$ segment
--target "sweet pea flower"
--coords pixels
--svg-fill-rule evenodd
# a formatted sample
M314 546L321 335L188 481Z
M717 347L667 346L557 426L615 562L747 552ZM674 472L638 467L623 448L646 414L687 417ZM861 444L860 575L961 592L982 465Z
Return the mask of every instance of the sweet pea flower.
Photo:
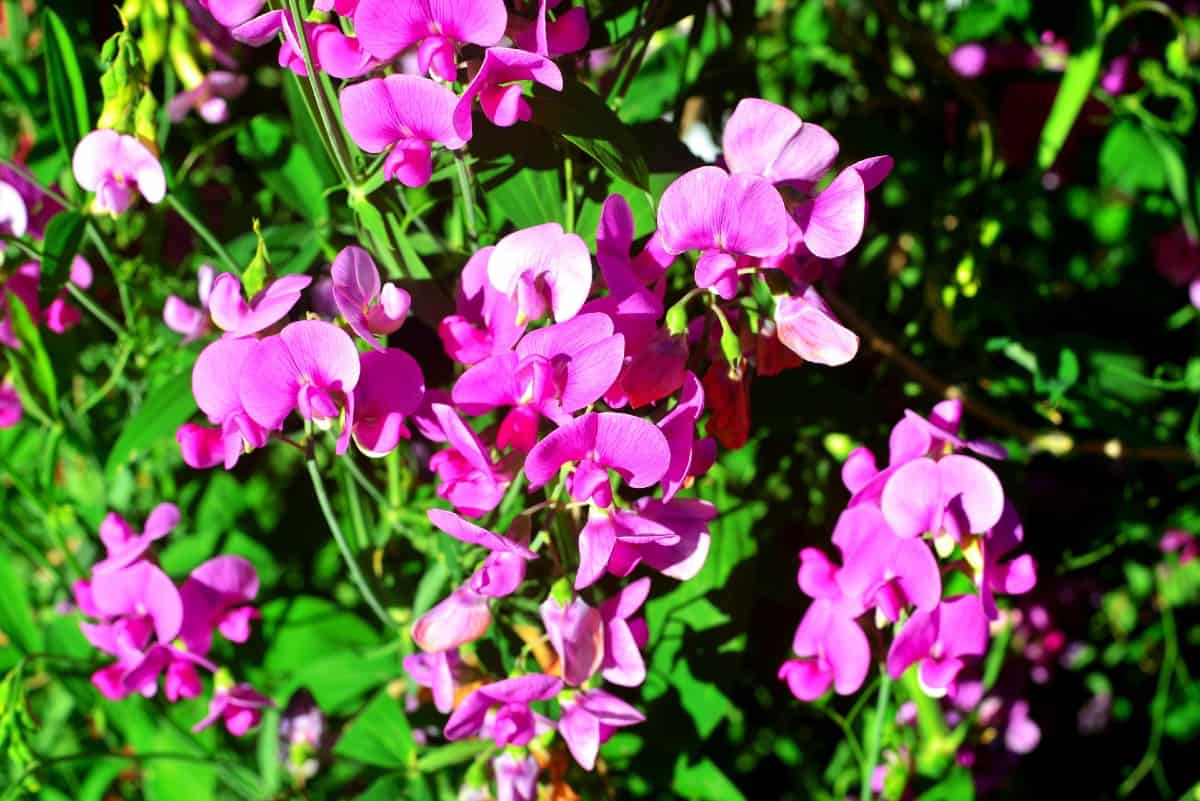
M529 707L531 703L548 700L558 694L564 684L557 678L542 674L528 674L482 686L469 694L454 711L444 727L444 734L448 740L457 740L477 734L483 729L488 712L494 708L499 707L491 726L493 739L497 746L502 748L509 745L524 746L536 735L536 722L534 714Z
M487 597L463 585L456 589L448 596L419 618L414 624L412 630L413 641L423 650L432 653L448 651L480 638L486 633L492 619Z
M599 746L608 741L617 728L638 724L645 720L644 715L624 701L602 690L593 689L575 694L570 700L563 701L563 715L559 722L559 730L576 762L587 771L594 768Z
M572 499L581 502L589 500L604 508L612 504L612 492L607 469L614 469L630 487L641 489L651 486L662 479L670 464L670 448L664 435L652 422L631 415L607 412L586 414L559 428L534 446L527 456L524 468L531 491L540 488L556 475L563 464L574 463L576 467L567 480Z
M973 539L962 551L973 569L975 582L979 588L983 610L989 620L995 620L1001 617L993 599L996 592L1014 596L1032 591L1037 581L1036 563L1030 554L1022 554L1010 560L1004 558L1023 543L1024 530L1016 510L1011 501L1006 499L1001 517L994 527L983 536Z
M787 681L790 690L798 699L806 701L816 700L832 687L841 695L850 695L860 688L870 667L870 647L863 629L834 601L819 598L811 604L796 631L793 642L793 650L801 658L786 661L779 670L779 678Z
M311 284L311 277L303 275L287 275L270 282L247 303L244 298L241 280L232 273L222 273L213 280L209 293L208 306L214 325L229 335L237 337L244 337L263 331L285 317L300 299L302 291Z
M353 393L354 407L352 426L353 439L360 451L373 458L380 458L396 448L400 440L409 438L410 434L403 420L419 409L424 393L424 379L418 362L399 348L359 353L360 377Z
M340 100L344 122L352 140L362 149L373 154L390 149L383 165L385 179L395 178L408 187L418 187L427 184L432 174L432 143L438 143L452 150L461 148L466 142L455 131L453 116L457 98L451 90L431 80L411 75L392 75L352 84L341 91Z
M455 539L485 548L491 552L484 564L467 582L466 587L481 595L489 597L501 597L512 594L524 579L526 562L537 558L536 554L523 544L475 525L448 511L431 508L427 513L430 520L437 528Z
M238 384L238 395L248 416L267 430L279 430L289 414L295 409L304 418L325 427L338 419L347 403L351 402L361 371L357 350L349 336L336 326L322 321L307 320L289 324L278 334L258 341L248 356L255 369L242 371ZM343 453L349 445L354 410L349 409L337 446L337 453Z
M589 518L579 534L580 563L576 574L575 589L582 589L597 581L610 566L611 559L617 544L622 543L635 549L639 546L651 543L666 547L678 545L680 538L673 530L661 524L628 510L610 510L594 504L589 508ZM607 483L602 487L610 493Z
M978 596L966 595L947 599L930 611L917 611L908 620L893 641L887 657L887 670L893 679L899 678L909 666L919 663L919 678L923 690L932 697L941 697L950 688L969 657L982 657L987 651L987 620Z
M208 331L210 322L208 310L208 303L216 271L209 265L203 263L198 269L197 281L198 289L199 307L194 307L176 295L169 295L163 307L163 321L171 330L184 336L181 344L186 344L204 335Z
M416 0L398 4L388 0L359 0L354 16L355 28L366 50L383 63L391 60L416 43L419 70L449 83L457 79L456 46L460 43L478 45L487 49L498 43L504 35L508 16L503 0Z
M167 104L168 115L173 123L182 122L190 111L195 111L201 119L211 124L219 124L227 121L229 117L229 105L228 101L242 94L248 85L248 77L219 69L204 75L199 84L174 96Z
M94 575L90 583L90 601L99 616L108 619L126 617L143 620L148 623L159 643L170 643L179 634L183 620L183 604L178 590L170 578L158 567L143 559L120 569Z
M592 279L591 257L586 244L578 235L565 233L559 223L546 223L511 233L500 240L489 257L487 265L488 277L494 288L511 299L517 306L517 325L523 325L525 321L541 319L552 308L555 321L561 323L576 316L584 304L591 289Z
M511 444L516 450L527 451L536 443L539 415L560 423L568 423L572 414L600 399L618 377L623 363L624 338L614 333L611 319L604 314L583 314L564 322L533 331L522 338L513 352L491 356L467 370L455 384L452 395L455 405L467 414L478 415L503 406L515 407L502 421L497 437L497 447L502 449Z
M230 734L240 737L258 725L261 720L263 709L275 705L271 699L255 690L250 684L240 683L226 687L218 686L215 690L206 715L192 727L192 732L199 732L221 720Z
M561 5L560 0L537 0L536 16L531 21L512 15L509 19L509 35L518 48L552 58L577 52L585 47L590 36L590 28L586 10L578 5L563 11L557 10L553 19L549 19L548 10Z
M936 537L945 534L960 542L965 535L985 532L998 523L1004 507L1004 494L998 478L985 464L969 456L953 453L936 461L925 457L916 458L901 465L888 479L883 489L880 504L883 516L894 532L901 537L914 537L930 531Z
M809 285L802 295L777 297L774 319L778 338L786 347L805 361L830 366L839 366L852 360L857 353L859 345L859 337L838 322L830 309L813 287Z
M473 133L472 111L474 102L477 97L484 114L497 127L510 127L520 121L529 121L532 117L532 108L523 94L522 83L528 81L538 83L556 91L562 91L563 79L558 66L547 58L530 52L504 47L489 47L478 70L460 97L453 116L455 129L463 140L470 140Z
M123 569L140 559L154 542L168 535L179 524L180 514L178 509L173 503L160 503L150 514L141 533L136 535L127 522L117 513L109 513L100 524L99 534L107 552L106 558L93 566L93 574L98 575Z
M599 669L604 657L604 623L601 613L579 598L575 598L565 607L554 597L550 596L540 605L540 614L547 636L559 659L563 681L570 686L581 686Z
M447 353L453 360L466 365L473 365L492 355L510 350L525 330L525 326L516 322L519 315L517 304L494 287L488 277L488 265L495 248L491 246L476 251L463 268L456 297L456 313L445 317L439 325L438 332Z
M233 28L253 18L261 10L266 0L199 0L201 6L207 10L222 26Z
M403 666L405 670L419 686L430 688L436 709L444 715L454 709L455 689L466 674L466 669L456 648L438 652L413 654L404 657Z
M606 681L626 687L638 687L646 680L646 669L641 650L648 641L649 634L644 618L631 619L645 603L650 589L650 578L643 577L625 586L614 596L606 600L600 607L600 617L603 624L603 658L600 665L601 674Z
M157 158L145 145L135 138L109 129L100 129L87 134L76 147L72 161L73 173L78 184L84 189L95 194L94 206L97 211L117 215L127 210L133 202L133 193L135 189L152 205L162 201L166 191L165 174Z
M376 338L377 334L390 334L402 326L411 305L409 293L389 282L382 285L378 270L369 253L358 246L347 246L335 257L331 269L334 302L352 330L377 351L382 351L383 347Z
M29 226L29 214L24 198L17 188L5 181L0 181L0 233L19 238L25 236Z
M704 393L700 383L693 373L687 372L679 401L673 409L659 421L658 426L666 438L671 452L671 460L666 474L663 478L663 501L670 501L691 475L694 458L696 422L704 411Z
M180 635L189 652L207 654L211 647L212 635L214 628L231 642L244 643L249 639L251 621L261 618L261 614L251 604L259 591L259 579L256 571L249 561L239 556L223 555L211 559L194 569L179 590L184 609L184 618Z
M335 78L346 79L358 77L375 67L377 63L356 38L345 34L336 24L304 22L304 31L314 68ZM305 78L308 72L298 31L290 14L277 9L240 24L232 31L233 37L242 43L257 47L274 41L282 30L283 36L278 55L278 64Z
M496 780L496 801L537 801L537 779L540 771L536 758L531 755L527 755L518 759L511 753L506 751L493 759L491 763Z
M642 562L664 575L682 581L692 579L704 565L712 539L707 527L718 511L711 503L698 499L676 497L667 503L660 499L644 497L635 502L634 511L641 520L656 524L672 532L676 538L645 538L641 541L635 541L631 538L618 538L614 545L607 567L609 573L619 576L627 576Z
M874 506L863 506L851 511L873 518L866 529L845 552L844 567L838 574L837 581L846 596L856 599L865 608L875 607L879 617L895 623L904 607L914 606L923 611L932 611L941 599L942 583L936 559L928 545L920 539L902 538L891 531L882 515Z
M23 408L19 395L7 378L0 382L0 429L15 427L23 417Z
M51 218L62 210L62 206L41 187L13 165L0 162L0 231L18 237L29 236L40 241L44 236L45 228Z
M700 250L701 255L696 267L697 286L711 289L725 299L731 299L737 293L739 256L761 259L783 253L788 243L787 213L780 195L768 181L753 175L728 173L718 167L706 166L686 172L666 188L659 205L657 219L663 246L667 253L678 255L690 250Z
M195 469L204 469L223 463L226 470L233 469L242 454L263 446L269 437L269 430L250 416L237 389L248 364L259 364L251 361L258 348L258 341L248 338L223 338L210 343L200 354L193 368L192 389L197 405L217 428L213 429L189 423L178 429L177 436L184 462Z
M511 480L510 476L502 466L494 462L477 434L469 428L454 409L448 405L436 403L431 407L449 448L434 454L430 461L430 467L439 477L438 496L448 500L461 513L473 517L482 515L496 508Z
M149 624L142 618L123 618L110 623L95 624L81 621L80 628L86 640L97 650L116 658L115 662L97 670L91 676L92 683L107 700L120 700L128 696L131 691L124 682L125 676L143 660L143 649L147 647L152 632ZM158 689L155 685L142 688L142 693L151 698ZM183 695L184 686L170 688Z

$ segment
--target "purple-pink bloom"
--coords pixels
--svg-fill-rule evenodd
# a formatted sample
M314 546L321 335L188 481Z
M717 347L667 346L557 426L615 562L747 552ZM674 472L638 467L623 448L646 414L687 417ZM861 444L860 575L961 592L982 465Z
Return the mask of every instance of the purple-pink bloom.
M256 15L265 3L265 0L199 0L200 4L222 25L229 28L237 26L249 20Z
M808 286L802 295L790 295L777 298L774 320L776 324L777 337L788 349L808 362L837 367L848 362L858 353L859 337L838 322L832 311L812 286Z
M600 611L590 606L580 598L576 597L565 607L554 597L550 596L540 606L541 618L548 638L559 658L563 681L569 686L581 686L599 669L605 654L604 622Z
M690 250L702 251L696 267L696 285L712 289L725 299L731 299L737 292L739 256L763 258L781 254L788 245L788 221L783 201L778 192L769 182L757 176L742 174L731 175L718 167L706 166L686 172L666 188L660 201L657 219L664 249L670 254L680 254Z
M448 500L460 513L475 517L484 514L497 507L512 477L499 465L494 462L477 434L469 428L454 409L448 405L436 403L431 407L449 447L432 456L429 467L438 474L440 481L437 491L439 496Z
M580 561L575 580L575 589L582 589L594 583L610 568L610 562L617 544L622 543L635 549L646 544L654 544L666 547L677 545L681 539L672 529L629 510L612 510L593 504L589 509L588 519L579 535ZM608 489L607 482L602 489Z
M508 679L482 686L470 694L455 710L445 725L444 734L448 740L457 740L477 734L483 729L489 711L498 707L491 725L493 739L499 748L509 745L524 746L536 735L536 722L534 714L529 707L531 703L548 700L558 694L564 684L557 678L542 674L531 674Z
M6 379L0 383L0 429L11 428L19 423L23 415L23 408L19 395L11 383Z
M590 29L586 9L578 6L562 11L556 10L554 19L549 18L548 9L560 6L560 0L539 0L536 15L532 22L512 15L509 20L509 35L518 48L552 58L577 52L585 47L590 36Z
M391 283L382 284L376 265L368 252L358 246L348 246L338 253L331 266L333 297L338 310L356 334L378 351L384 350L376 336L390 334L401 327L410 309L411 299L407 292Z
M380 61L391 61L412 45L417 44L419 69L447 82L455 82L457 75L456 45L462 42L487 48L498 43L504 34L508 16L503 0L412 0L398 4L390 0L360 0L354 14L355 29L365 48Z
M467 672L456 648L437 652L412 654L404 658L403 667L417 684L431 690L436 710L444 714L453 710L456 686Z
M462 140L469 140L473 133L472 111L474 100L478 98L484 114L495 126L506 127L532 119L532 108L523 94L522 82L531 81L544 85L556 91L561 91L563 84L562 74L557 65L546 57L521 50L503 47L490 47L485 53L482 63L460 98L454 112L454 126Z
M227 470L233 468L242 454L265 445L269 435L268 429L252 418L245 408L238 388L247 364L258 364L250 361L258 346L258 341L248 338L223 338L210 343L200 354L193 368L192 389L197 405L218 428L210 429L193 424L186 424L179 429L177 436L185 463L194 468L203 469L222 463Z
M490 246L481 249L472 256L462 270L456 301L456 313L445 317L439 325L439 335L449 357L465 365L475 364L492 354L507 352L516 342L524 331L526 326L517 323L518 307L514 301L494 287L488 277L488 263L495 248Z
M791 691L799 700L814 701L833 687L838 694L847 695L856 692L862 685L870 666L870 648L866 635L850 615L835 601L818 599L811 604L796 630L792 648L800 658L786 661L779 670L779 678L786 680Z
M229 117L229 101L243 93L248 83L247 76L227 71L217 70L206 74L199 84L192 88L176 95L168 102L167 111L172 122L180 123L192 109L204 120L211 124L218 124L227 121Z
M1037 581L1036 563L1030 554L1022 554L1009 560L1004 558L1021 545L1024 537L1024 530L1014 505L1006 499L1001 518L990 531L974 541L981 552L974 561L975 579L979 589L984 612L989 620L999 619L999 612L995 604L994 593L1013 595L1023 594L1032 590ZM963 550L970 563L975 553L973 548L969 546Z
M900 537L891 531L881 513L874 506L861 506L847 512L871 517L866 528L844 552L844 566L837 576L837 581L844 593L866 608L874 607L882 617L892 622L899 620L901 611L910 605L925 611L933 610L940 601L942 588L941 577L935 555L922 539Z
M699 380L689 371L686 375L678 404L659 421L658 426L666 438L671 452L671 460L666 474L663 478L663 501L670 501L692 474L696 422L704 411L704 392Z
M243 337L257 333L271 326L286 316L300 299L302 291L311 284L311 277L303 275L287 275L270 282L247 303L243 295L242 284L238 277L231 273L222 273L214 279L209 293L208 308L214 324L223 331L232 336Z
M598 689L576 693L570 700L563 700L563 714L559 722L559 732L563 737L572 755L581 767L589 771L594 768L599 746L610 739L616 729L640 723L645 720L644 715L631 705L611 694Z
M106 558L93 566L93 575L112 572L129 566L142 557L152 543L166 536L178 525L180 514L176 506L169 502L160 504L149 514L142 533L135 533L126 521L117 513L109 513L100 524L99 534L107 553Z
M355 443L364 454L375 458L382 457L396 448L400 440L409 438L410 434L404 422L405 418L417 411L424 396L424 379L418 363L406 352L392 347L384 350L366 352L359 355L360 377L353 393L353 409L352 432Z
M237 386L242 405L250 418L268 430L278 430L294 409L304 418L328 426L338 419L359 380L361 370L357 350L348 334L331 324L313 319L289 324L278 334L258 341L249 357L256 369L243 371ZM353 415L348 412L337 446L337 453L343 453L349 444Z
M78 184L84 189L95 194L95 209L116 215L126 211L132 203L135 189L152 205L162 201L166 191L165 174L156 156L141 142L135 138L109 129L100 129L87 134L76 147L72 161L73 173Z
M262 616L251 604L260 590L257 572L249 561L239 556L223 555L211 559L194 569L180 588L180 596L185 610L180 636L190 653L206 654L210 650L214 628L231 642L245 643L250 635L250 622Z
M947 599L930 611L917 611L908 620L892 642L887 658L887 669L892 678L899 678L909 666L919 662L919 677L922 688L932 697L940 697L950 688L969 657L981 657L987 652L987 620L978 596L964 595Z
M186 344L202 336L208 331L210 320L208 310L208 303L215 275L213 268L209 265L204 264L199 267L197 276L199 307L194 307L178 296L169 295L163 307L163 321L171 330L184 336L181 344Z
M242 736L259 724L263 709L275 705L271 699L255 690L250 684L240 683L228 688L217 687L210 702L208 714L192 727L192 732L198 732L207 728L219 720L223 721L228 732L235 736Z
M603 678L612 683L628 687L640 686L646 679L646 669L641 650L648 642L648 630L644 618L632 618L645 602L650 590L650 578L644 577L626 585L615 595L601 604L600 611L604 631L603 658L600 667Z
M530 754L519 759L506 751L492 760L492 766L496 781L496 801L537 801L537 779L540 771L536 758Z
M16 187L5 181L0 181L0 232L18 238L25 236L29 225L29 213L24 197Z
M517 309L517 325L523 325L526 320L538 320L552 309L555 321L561 323L577 315L586 300L592 285L591 257L586 244L577 234L565 233L559 223L546 223L510 233L498 242L487 263L488 277L494 287L515 302Z
M603 508L612 504L612 490L607 469L613 469L633 488L646 488L661 480L669 467L671 456L668 441L656 425L644 419L621 413L588 413L557 429L537 444L527 456L524 468L531 489L539 489L555 476L562 465L573 462L576 466L567 482L571 497L580 502L589 500Z
M347 79L360 76L376 66L376 62L355 37L346 35L336 24L305 22L304 32L314 67L336 78ZM299 36L291 14L275 9L237 26L232 32L233 37L239 41L252 46L261 46L274 40L281 31L285 34L278 53L278 64L303 77L308 75Z
M178 589L161 569L147 561L138 561L124 568L94 575L90 583L90 600L100 617L111 619L125 617L146 620L150 625L159 643L171 643L179 633L183 618L183 607Z
M669 577L684 581L694 577L704 565L712 541L707 526L717 513L716 507L704 500L677 497L668 502L655 498L643 497L634 504L635 511L642 520L657 524L671 531L678 540L648 538L640 542L618 538L608 561L607 572L620 576L627 576L641 562Z
M999 521L1004 505L1004 492L994 472L980 461L966 455L951 454L936 461L923 457L906 462L891 474L883 488L880 505L884 517L895 533L902 537L915 537L929 531L936 536L946 533L957 541L966 535L985 532Z
M450 149L460 149L466 142L455 131L453 116L457 99L451 90L431 80L411 75L391 75L385 78L372 79L347 86L340 94L343 120L351 137L358 146L369 153L379 153L391 148L384 162L385 179L397 178L408 187L419 187L427 183L432 173L431 143L439 143Z
M463 585L456 589L448 596L419 618L414 624L412 630L413 641L423 650L432 653L450 650L480 638L485 634L492 620L487 597Z
M536 554L523 544L470 523L454 513L438 509L431 509L427 513L430 520L438 529L458 540L483 547L492 552L484 563L472 576L465 586L478 594L489 597L500 597L512 594L524 579L526 562L537 558Z

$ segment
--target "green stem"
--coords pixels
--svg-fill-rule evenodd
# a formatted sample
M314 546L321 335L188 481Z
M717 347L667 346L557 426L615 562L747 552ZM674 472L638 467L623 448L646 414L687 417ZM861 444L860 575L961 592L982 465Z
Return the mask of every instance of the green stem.
M379 490L375 487L357 465L347 452L340 458L349 473L368 494L378 506L381 513L387 511L392 506Z
M564 228L567 233L573 233L575 229L575 199L573 175L573 160L568 152L564 158L565 210L565 221Z
M343 490L347 496L350 509L350 514L357 540L357 545L360 550L366 549L369 545L366 524L355 476L351 473L346 461L342 461L342 480Z
M860 798L864 801L872 801L873 796L872 783L873 774L878 761L883 729L890 699L891 679L885 668L881 670L881 676L874 717L868 735L866 746L866 759L863 763L861 781Z
M78 287L70 282L66 282L65 287L72 298L91 313L96 319L108 328L119 338L123 339L127 336L125 329L110 315L101 308L85 293Z
M322 513L349 571L351 579L374 614L387 626L391 627L396 625L371 590L333 512L322 478L315 460L310 458L305 463Z
M127 288L116 271L117 260L93 221L89 220L86 226L87 233L97 251L107 266L117 288L126 327L131 327L133 323L132 305ZM66 286L71 287L70 281Z
M1164 726L1172 675L1177 656L1178 648L1174 618L1170 605L1163 601L1162 616L1164 639L1164 651L1156 686L1155 694L1151 708L1151 735L1145 754L1131 773L1119 786L1119 795L1123 797L1130 795L1156 764Z
M168 204L208 246L230 272L240 277L241 269L228 252L211 231L189 210L182 203L172 192L165 196Z
M85 414L103 399L115 386L123 374L129 358L133 350L132 345L126 341L121 347L116 361L109 377L102 386L82 403L78 410L79 415Z
M475 196L471 176L464 158L460 153L455 152L455 162L458 179L458 183L462 197L464 210L464 222L471 245L475 247L478 243L478 234L475 205Z

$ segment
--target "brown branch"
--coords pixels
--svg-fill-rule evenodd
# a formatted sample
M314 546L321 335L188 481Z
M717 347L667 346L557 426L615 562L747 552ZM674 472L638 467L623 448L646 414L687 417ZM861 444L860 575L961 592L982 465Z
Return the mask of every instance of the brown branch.
M968 395L961 386L947 382L925 368L899 346L882 335L852 307L836 294L826 289L822 295L839 317L858 334L866 347L895 364L907 375L930 391L943 397L961 400L965 411L993 428L1023 441L1036 451L1062 457L1072 454L1102 455L1112 460L1195 463L1200 460L1186 448L1174 446L1130 446L1118 438L1078 441L1069 433L1059 429L1040 430L1015 421L983 402Z

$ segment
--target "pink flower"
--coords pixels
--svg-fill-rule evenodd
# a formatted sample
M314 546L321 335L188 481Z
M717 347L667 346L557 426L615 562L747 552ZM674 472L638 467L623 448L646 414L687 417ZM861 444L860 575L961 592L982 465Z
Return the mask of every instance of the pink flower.
M208 654L214 628L231 642L244 643L249 639L251 621L261 618L260 612L251 605L259 590L259 579L253 565L242 557L227 555L213 558L194 569L179 590L184 609L184 618L180 636L190 653Z
M1024 554L1005 561L1005 557L1022 544L1024 536L1024 530L1014 506L1006 498L1001 518L991 530L974 542L981 553L976 553L969 543L965 553L974 570L984 612L989 620L999 619L999 612L995 605L994 594L998 592L1010 595L1024 594L1032 590L1037 582L1036 564L1032 556Z
M492 354L506 352L515 344L525 329L524 324L517 324L518 306L513 300L493 287L488 277L488 263L495 248L490 246L481 249L472 256L462 270L456 301L456 313L444 318L439 326L439 334L448 355L454 360L467 365L475 364Z
M19 395L11 383L6 379L0 383L0 429L15 427L23 417L23 408Z
M677 545L680 539L678 534L668 527L628 510L611 510L593 504L589 509L588 519L579 535L580 561L575 580L575 589L582 589L594 583L610 568L610 562L618 543L633 547L651 543L665 547ZM609 490L606 483L604 489Z
M736 293L738 281L738 256L761 258L782 254L788 243L788 220L782 197L768 181L753 175L738 174L732 175L717 167L705 166L686 172L666 188L660 201L657 219L664 249L673 255L692 250L702 251L696 269L696 285L712 289L724 298L731 299Z
M858 351L859 339L853 332L841 325L813 287L809 286L801 296L785 296L777 299L775 318L778 339L794 353L809 362L831 366L839 366L852 360Z
M382 79L372 79L351 85L342 90L340 100L346 129L355 143L368 152L379 153L391 148L384 162L384 174L387 179L396 178L408 187L419 187L427 183L432 173L431 143L439 143L452 150L461 148L466 142L455 131L453 116L457 99L451 90L431 80L409 75L392 75Z
M648 630L644 618L631 619L646 601L650 588L650 579L645 577L630 583L601 605L600 612L604 632L603 657L600 667L603 678L611 683L629 687L640 686L646 679L646 669L641 650L648 641Z
M618 537L608 561L607 571L615 575L627 577L638 564L643 562L662 574L680 581L691 579L699 572L707 558L711 542L708 525L716 516L717 510L711 503L698 499L676 497L669 502L654 498L640 498L634 505L634 510L641 519L660 526L673 533L674 538L646 538L642 541Z
M431 689L436 709L443 714L451 712L454 705L455 690L466 671L456 648L450 650L428 653L413 654L405 657L403 661L403 667L417 684Z
M887 669L892 678L899 678L910 665L918 663L920 684L927 694L938 697L950 689L968 657L983 657L987 646L987 621L978 596L967 595L947 599L931 611L917 611L909 619L893 641L887 657Z
M500 597L512 594L524 579L526 562L537 558L536 554L523 544L475 525L448 511L431 508L427 513L430 520L438 529L458 540L483 547L491 552L484 564L467 582L466 587L483 596Z
M671 452L671 461L663 481L663 501L670 501L693 473L696 423L704 410L704 393L699 381L692 372L687 372L682 391L677 405L659 421L658 426L666 438Z
M248 82L247 76L225 71L217 70L206 74L198 85L173 97L166 106L171 122L180 123L192 109L205 121L211 124L218 124L227 121L229 117L229 100L235 98L244 92Z
M924 456L904 463L891 475L883 489L880 504L884 517L893 530L901 537L915 537L927 531L937 535L944 533L960 541L965 535L983 533L998 523L1004 506L1004 494L998 478L986 465L970 456L952 454L935 461Z
M338 26L327 23L316 24L305 22L304 29L313 66L335 78L346 79L360 76L376 66L376 62L355 37L347 36ZM232 32L234 39L252 46L260 46L275 40L281 30L284 35L278 55L279 65L302 77L308 75L299 36L291 15L276 9L237 26Z
M498 464L494 462L476 433L468 427L449 405L434 403L432 409L449 447L432 456L429 467L437 473L441 481L437 490L438 496L448 500L461 513L472 517L486 514L498 505L512 477Z
M197 276L199 308L193 306L177 296L171 294L165 301L163 311L163 319L168 328L184 336L181 344L186 344L202 336L208 331L210 320L207 308L214 279L214 269L205 263L199 267Z
M576 694L571 700L563 702L563 715L559 722L559 729L572 755L581 767L589 771L594 768L599 746L610 739L617 728L638 724L645 720L644 715L627 703L603 690L593 689Z
M178 430L177 437L185 463L194 468L203 469L223 463L227 470L232 469L242 454L265 445L270 432L247 412L238 390L243 374L248 373L247 364L259 364L251 360L258 348L258 341L248 338L223 338L210 343L200 354L193 368L192 389L197 405L218 428L212 429L187 423Z
M531 754L519 759L507 751L492 759L492 765L496 780L496 801L537 801L537 779L540 771L536 758Z
M492 620L487 597L464 586L456 589L448 596L419 618L414 624L412 630L413 641L423 650L432 653L448 651L484 636Z
M107 552L106 558L93 566L93 574L98 575L123 569L140 559L154 542L166 536L178 525L180 517L178 508L173 503L160 503L148 516L142 533L136 535L122 517L115 513L109 513L100 524L99 534Z
M578 235L565 233L559 223L547 223L513 232L501 239L488 259L487 268L489 279L494 288L517 304L517 325L523 325L526 320L538 320L552 308L555 321L560 323L577 316L591 289L592 277L591 257L586 244Z
M0 181L0 232L18 238L25 236L29 225L29 215L25 199L15 186L7 182Z
M633 488L646 488L660 481L670 465L670 448L664 435L652 422L631 415L618 413L588 413L553 431L531 450L525 462L525 471L531 490L540 488L556 475L563 464L572 463L577 465L567 481L572 498L580 502L590 500L602 507L611 506L612 492L607 469L613 469Z
M367 51L381 61L390 61L412 45L417 44L419 69L447 82L455 82L457 75L456 45L462 42L487 48L498 43L504 34L507 20L507 11L502 0L415 0L398 4L388 0L360 0L354 15L355 28Z
M404 419L418 410L424 395L424 380L420 367L412 357L399 349L390 349L360 353L360 377L353 393L352 433L355 443L364 454L375 458L382 457L396 448L400 439L408 439L410 433L404 423Z
M162 200L166 191L165 176L161 165L155 155L136 138L106 128L88 133L79 143L73 156L72 166L76 181L83 189L95 193L95 210L116 215L126 211L132 203L134 189L150 203L155 204Z
M62 206L43 189L7 163L0 163L0 231L18 237L27 235L35 239L42 239L49 220L62 210Z
M263 709L274 705L272 700L257 691L249 684L241 683L230 687L218 687L214 692L207 715L192 727L192 732L198 732L207 728L219 720L223 721L230 734L240 737L258 725L261 719Z
M209 295L208 307L214 324L229 335L243 337L257 333L273 325L287 315L299 300L302 292L311 282L311 277L303 275L287 275L270 282L248 303L244 299L240 279L231 273L220 273L213 282Z
M268 431L280 429L287 416L295 409L304 418L323 426L331 424L340 417L360 377L360 364L357 351L350 337L339 328L323 321L307 320L289 324L278 334L258 341L248 356L255 368L243 370L238 385L238 394L242 405L249 417ZM352 417L352 412L346 416L337 447L338 454L344 452L350 440Z
M495 743L502 748L508 745L522 746L528 744L537 731L534 713L528 708L531 703L552 699L562 688L562 682L557 678L542 674L530 674L485 685L472 692L455 710L445 725L444 734L448 740L458 740L478 733L484 728L486 715L493 708L498 708L491 726Z
M560 6L560 0L538 0L536 16L531 22L512 15L509 19L509 34L518 48L552 58L577 52L585 47L590 35L589 24L586 9L578 6L563 11L557 9L553 20L548 17L548 9Z
M255 16L265 3L265 0L200 0L200 4L209 11L216 20L223 26L232 28L245 22Z
M541 604L540 611L545 631L560 661L563 681L569 686L581 686L600 668L604 655L604 623L601 613L579 598L574 598L570 604L564 607L552 595Z
M368 252L356 246L349 246L338 253L331 267L334 301L339 311L356 334L378 351L384 350L376 336L390 334L402 326L411 305L409 293L389 282L382 285L377 267Z
M801 658L786 661L779 671L779 678L786 680L791 691L799 700L814 701L833 687L839 695L851 695L861 687L870 666L870 647L865 634L857 623L835 601L820 599L812 603L798 627L793 640L793 650Z
M837 581L845 595L867 608L874 606L882 617L892 622L899 620L900 612L910 605L927 612L936 607L941 598L942 584L936 558L926 543L918 539L901 538L892 532L879 510L871 506L861 506L847 511L843 515L860 515L868 518L860 535L843 549L845 567L838 573Z
M495 126L506 127L532 119L532 108L523 95L522 83L526 81L535 82L561 92L563 84L562 74L557 65L545 57L524 51L503 47L490 47L485 53L481 65L459 100L454 113L454 126L462 140L470 140L473 132L472 111L474 100L478 98L484 114Z

